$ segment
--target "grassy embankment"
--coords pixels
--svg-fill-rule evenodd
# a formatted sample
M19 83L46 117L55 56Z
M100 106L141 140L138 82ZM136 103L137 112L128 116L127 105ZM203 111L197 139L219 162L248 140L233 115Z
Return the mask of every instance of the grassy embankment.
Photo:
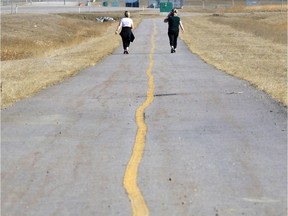
M210 15L198 17L182 17L186 29L186 33L182 37L192 51L200 56L203 60L221 70L240 78L248 81L257 88L264 91L269 94L275 99L287 106L287 14L283 12L283 7L280 5L272 5L268 6L249 6L251 7L242 6L226 9L218 9L214 15ZM244 14L239 12L250 12ZM279 12L277 13L268 13L270 12Z
M118 19L123 16L123 12L113 13L73 14L51 15L34 15L29 14L9 15L2 15L2 35L1 40L2 44L1 55L1 68L2 88L1 107L4 108L9 106L19 100L30 96L47 87L63 81L65 79L74 75L81 70L90 66L94 65L106 56L110 54L119 46L121 41L119 36L114 34L117 24L116 22L99 23L95 21L96 17L109 16ZM140 21L140 16L135 15L134 21L137 25Z
M115 50L120 44L120 37L113 34L117 23L98 23L94 21L97 16L111 16L119 19L123 14L119 13L103 14L48 15L2 15L1 38L2 45L1 54L2 94L1 108L6 107L21 99L31 96L40 90L74 75L82 69L95 64ZM186 30L183 38L193 52L198 54L202 59L220 69L250 82L258 88L270 94L276 99L287 105L286 85L287 81L287 22L285 13L266 13L259 15L252 13L241 15L234 12L250 11L256 11L260 9L258 8L240 6L232 9L216 9L218 16L182 17ZM140 13L136 13L132 16L137 24L141 21ZM270 6L269 11L283 11L283 7ZM261 7L261 11L269 9ZM189 12L189 7L184 9Z

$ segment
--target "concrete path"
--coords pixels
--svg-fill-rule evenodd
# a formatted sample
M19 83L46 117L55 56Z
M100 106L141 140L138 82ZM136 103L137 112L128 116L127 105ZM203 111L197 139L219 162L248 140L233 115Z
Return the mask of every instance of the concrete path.
M286 216L287 186L287 121L286 109L262 92L256 90L247 83L227 75L208 65L192 54L180 39L176 54L171 54L168 43L167 27L161 19L148 19L143 21L135 32L136 40L131 46L129 55L123 55L121 47L113 54L94 67L85 70L69 80L41 92L35 96L17 103L12 107L2 111L2 216L59 215L63 216L128 215L134 215L177 216L237 216L241 215L254 216ZM133 162L130 168L127 165L129 160ZM127 180L124 189L123 178ZM131 174L126 173L131 167Z

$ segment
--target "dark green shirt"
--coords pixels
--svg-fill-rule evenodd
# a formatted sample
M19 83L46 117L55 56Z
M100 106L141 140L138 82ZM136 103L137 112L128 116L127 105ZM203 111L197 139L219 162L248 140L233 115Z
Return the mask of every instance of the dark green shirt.
M169 27L168 28L168 32L179 32L180 18L181 17L175 16L169 16L168 19L168 23Z

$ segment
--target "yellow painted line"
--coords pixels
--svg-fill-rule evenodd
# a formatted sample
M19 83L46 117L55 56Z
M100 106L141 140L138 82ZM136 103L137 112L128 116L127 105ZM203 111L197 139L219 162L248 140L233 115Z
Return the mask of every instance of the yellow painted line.
M150 57L150 61L149 66L147 70L148 82L149 88L148 88L146 101L137 109L136 114L136 122L138 126L138 129L133 150L132 155L127 165L124 177L123 183L131 203L132 210L134 216L149 216L149 210L145 201L137 184L137 179L138 169L143 153L145 145L147 129L144 118L144 112L147 107L151 104L154 98L154 89L155 89L153 76L151 72L154 64L153 56L155 47L154 41L154 37L156 30L155 21L152 35L151 39L152 47L149 57Z

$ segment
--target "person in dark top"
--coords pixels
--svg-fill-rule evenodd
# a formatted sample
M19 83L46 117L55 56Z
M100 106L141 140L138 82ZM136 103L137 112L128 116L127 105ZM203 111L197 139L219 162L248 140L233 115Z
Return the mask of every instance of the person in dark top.
M185 32L184 28L179 16L177 15L178 13L177 9L172 9L172 10L169 14L164 20L165 23L168 23L168 33L169 41L171 49L171 53L175 53L176 52L178 36L179 34L179 25L183 32Z

